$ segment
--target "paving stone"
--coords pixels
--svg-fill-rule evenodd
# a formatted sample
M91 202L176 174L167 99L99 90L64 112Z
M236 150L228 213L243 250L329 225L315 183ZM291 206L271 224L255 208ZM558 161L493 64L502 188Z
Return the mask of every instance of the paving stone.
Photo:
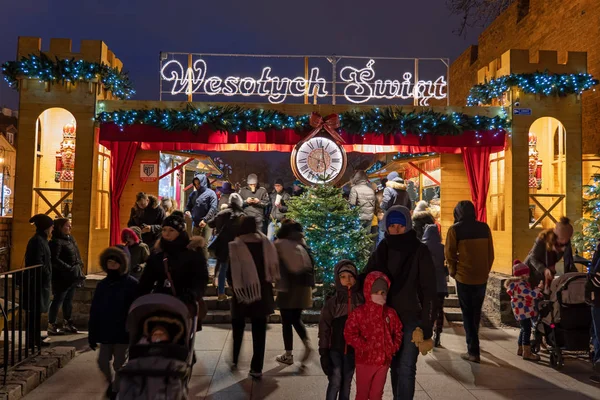
M40 385L40 374L34 371L29 371L26 370L22 371L14 371L9 373L7 377L6 384L17 384L21 385L23 394L24 395L34 390L38 386Z

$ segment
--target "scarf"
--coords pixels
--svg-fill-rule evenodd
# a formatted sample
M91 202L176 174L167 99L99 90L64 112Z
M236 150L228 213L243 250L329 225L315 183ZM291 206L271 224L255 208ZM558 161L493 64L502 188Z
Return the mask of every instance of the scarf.
M248 304L261 300L261 287L256 265L252 256L248 248L247 243L262 243L262 248L266 281L272 283L280 279L278 255L275 247L264 234L259 233L240 235L229 244L230 268L234 293L238 302Z

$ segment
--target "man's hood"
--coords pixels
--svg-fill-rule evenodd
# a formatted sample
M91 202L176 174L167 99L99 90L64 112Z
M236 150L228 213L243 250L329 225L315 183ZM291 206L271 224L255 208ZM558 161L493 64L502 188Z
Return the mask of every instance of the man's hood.
M363 288L363 293L366 303L372 303L371 297L371 293L372 287L375 281L380 278L384 279L386 281L388 288L388 292L391 285L389 278L383 273L379 271L375 271L368 274L365 280Z
M198 189L199 191L203 191L207 189L209 185L208 184L208 179L206 175L202 174L195 175L197 176L195 177L198 178L200 184Z
M386 182L386 187L397 190L406 190L406 186L403 182L393 181L390 181Z
M426 225L422 239L423 242L428 242L430 241L436 243L441 243L441 236L438 229L437 225L433 224L430 224Z
M454 222L457 223L463 221L476 221L476 215L475 208L472 202L468 200L463 200L458 203L454 210Z

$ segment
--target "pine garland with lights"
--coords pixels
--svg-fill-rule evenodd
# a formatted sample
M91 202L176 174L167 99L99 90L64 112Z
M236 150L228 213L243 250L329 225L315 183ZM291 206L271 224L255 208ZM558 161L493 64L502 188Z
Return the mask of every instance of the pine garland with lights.
M491 104L494 99L501 98L503 94L512 88L517 87L525 93L532 94L564 96L571 94L581 94L585 91L592 88L600 82L589 74L555 74L536 72L537 73L513 74L502 76L485 83L476 85L471 88L467 101L467 106L487 105Z
M591 259L600 241L600 227L598 222L600 219L600 173L595 173L592 178L594 182L590 185L585 185L584 190L583 205L584 217L577 221L577 224L580 229L574 235L572 240L577 250L586 258Z
M289 115L279 111L264 109L251 109L238 106L211 106L201 110L190 104L184 110L164 109L122 110L99 113L96 119L103 123L114 123L122 128L129 125L142 124L158 127L167 131L189 131L196 132L204 126L208 126L213 130L236 134L241 131L263 131L289 129L304 132L312 129L309 123L310 115ZM387 135L399 133L405 135L409 133L420 135L456 136L466 131L492 131L509 128L510 122L506 116L471 116L457 112L445 114L429 110L418 112L404 112L402 108L394 107L380 108L376 107L369 110L357 110L340 113L341 130L353 135L363 135L370 133Z
M317 281L322 282L327 290L335 283L334 267L341 259L349 259L356 263L359 270L365 266L373 243L369 232L362 228L359 217L359 209L350 207L348 202L342 196L342 190L330 185L318 185L307 188L301 196L291 198L286 216L298 222L304 227L307 245L312 249L317 275Z
M2 72L7 83L14 88L18 88L18 79L22 77L30 79L36 79L42 82L62 83L71 82L89 82L96 78L101 82L104 88L120 99L128 99L135 93L127 73L102 63L94 63L82 60L56 58L55 62L43 52L38 56L33 54L23 58L19 61L13 61L5 62L2 66Z

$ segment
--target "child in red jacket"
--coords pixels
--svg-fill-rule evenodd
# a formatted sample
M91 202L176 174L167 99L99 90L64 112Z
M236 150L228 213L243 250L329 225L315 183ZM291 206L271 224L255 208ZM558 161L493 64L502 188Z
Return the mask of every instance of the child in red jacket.
M388 277L382 273L377 271L367 274L364 285L364 294L366 303L353 311L348 318L344 331L345 341L355 349L356 369L357 400L378 400L382 399L387 375L393 355L399 350L402 342L402 325L396 312L385 304L390 283Z

